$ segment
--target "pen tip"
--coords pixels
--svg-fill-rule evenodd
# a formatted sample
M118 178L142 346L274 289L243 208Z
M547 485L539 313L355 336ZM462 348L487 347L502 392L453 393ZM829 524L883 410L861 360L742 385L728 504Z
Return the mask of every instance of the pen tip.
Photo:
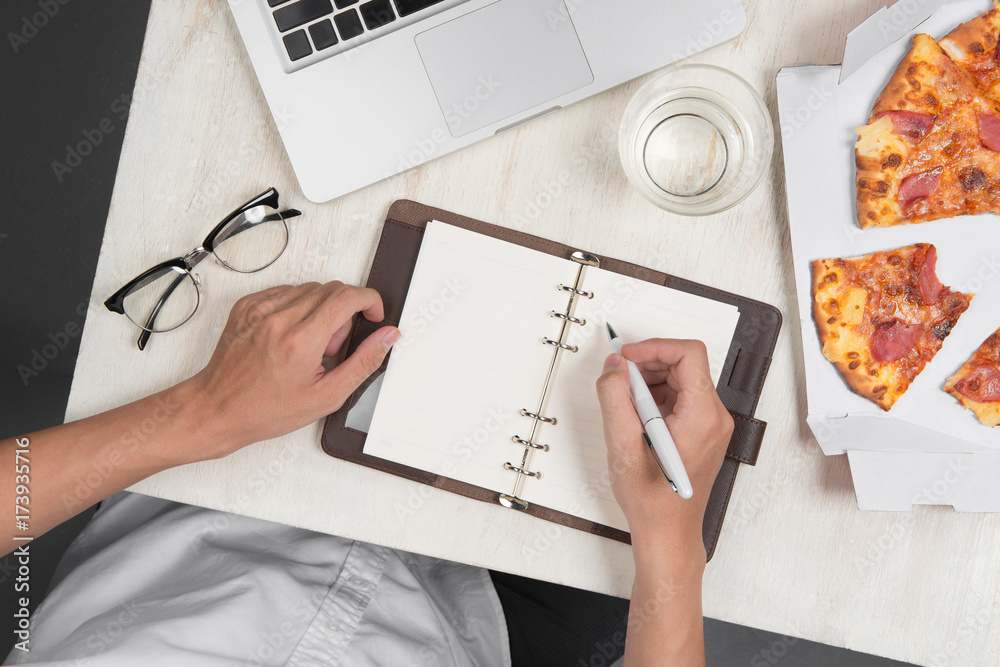
M606 326L608 331L609 336L612 340L618 337L617 336L617 335L610 323L611 322L606 322Z

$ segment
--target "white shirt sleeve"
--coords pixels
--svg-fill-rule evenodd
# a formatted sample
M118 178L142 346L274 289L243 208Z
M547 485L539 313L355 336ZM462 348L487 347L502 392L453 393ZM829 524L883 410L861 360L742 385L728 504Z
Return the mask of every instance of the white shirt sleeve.
M36 664L80 667L229 666L249 667L335 665L442 665L450 667L510 666L508 638L502 608L486 570L245 517L123 492L108 500L69 549L55 575L52 589L32 617L28 653L15 648L5 664Z

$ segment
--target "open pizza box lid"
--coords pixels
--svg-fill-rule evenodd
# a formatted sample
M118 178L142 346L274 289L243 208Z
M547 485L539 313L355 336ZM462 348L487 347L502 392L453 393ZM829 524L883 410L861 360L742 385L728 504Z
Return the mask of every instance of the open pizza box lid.
M781 69L776 79L795 276L805 365L809 425L826 455L849 452L860 502L863 484L875 485L865 489L866 509L899 509L899 495L910 488L910 481L943 474L936 457L908 457L898 453L991 453L1000 471L1000 427L991 430L941 388L1000 324L1000 219L993 215L966 216L913 225L861 230L856 220L854 152L855 128L865 124L875 100L910 47L909 36L922 31L940 39L959 24L990 9L991 0L901 0L891 7L883 8L849 35L843 65L803 65ZM938 276L945 286L976 295L940 351L889 413L853 393L822 352L812 314L810 262L817 259L856 256L920 242L935 244L939 253ZM893 461L908 460L889 476L881 476L877 452L897 453ZM983 509L1000 508L1000 485L989 486L992 497ZM953 504L942 496L936 504ZM977 509L966 501L964 509Z

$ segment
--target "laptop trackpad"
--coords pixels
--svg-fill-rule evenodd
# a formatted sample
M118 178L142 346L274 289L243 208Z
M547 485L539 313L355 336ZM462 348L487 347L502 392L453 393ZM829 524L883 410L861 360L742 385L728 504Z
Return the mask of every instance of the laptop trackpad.
M563 0L501 0L419 34L414 39L451 133L456 138L510 117L592 83L594 79L582 46Z

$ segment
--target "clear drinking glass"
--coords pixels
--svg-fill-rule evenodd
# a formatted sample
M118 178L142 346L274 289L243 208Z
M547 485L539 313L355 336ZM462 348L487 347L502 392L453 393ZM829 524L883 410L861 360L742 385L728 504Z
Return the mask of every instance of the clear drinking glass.
M738 75L717 66L697 64L672 67L650 81L637 92L626 108L619 134L619 154L628 179L643 196L660 208L682 215L697 216L714 214L734 206L749 195L768 171L774 147L774 131L767 108L757 91Z

